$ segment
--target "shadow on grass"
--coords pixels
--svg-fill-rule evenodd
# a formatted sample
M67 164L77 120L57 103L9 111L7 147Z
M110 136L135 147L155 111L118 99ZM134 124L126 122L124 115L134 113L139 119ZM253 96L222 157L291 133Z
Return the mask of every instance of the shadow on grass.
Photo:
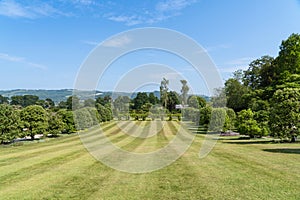
M300 154L300 148L282 148L278 149L263 149L263 151L275 153L280 153L295 154Z
M249 139L247 140L243 139L242 141L240 138L240 141L226 141L228 142L223 141L224 143L235 144L242 144L240 145L245 144L266 144L277 143L273 140L249 140ZM239 139L234 139L237 140Z
M222 136L218 139L221 140L226 140L233 141L246 140L250 140L250 137L248 136Z

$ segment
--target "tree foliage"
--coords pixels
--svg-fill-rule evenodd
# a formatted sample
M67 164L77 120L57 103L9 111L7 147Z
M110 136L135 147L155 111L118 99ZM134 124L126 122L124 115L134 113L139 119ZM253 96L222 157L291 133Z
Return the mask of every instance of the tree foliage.
M163 78L162 82L161 80L160 91L160 99L162 104L165 108L167 107L168 99L168 93L169 87L168 89L169 82L170 81L165 78Z
M257 122L254 118L254 114L251 109L246 109L248 110L243 110L239 112L238 113L236 121L236 125L237 129L241 135L242 134L247 135L251 137L257 136L261 136L261 130Z
M276 91L272 99L272 106L270 114L270 122L269 120L271 131L272 131L272 135L281 138L287 138L294 139L295 136L299 135L300 129L300 88L284 88L286 89Z
M22 109L21 114L21 119L23 123L24 129L25 127L28 131L28 134L31 138L33 140L35 135L38 134L45 134L48 126L47 113L44 108L38 105L31 105L27 107Z
M13 107L6 104L0 104L0 143L5 143L10 142L14 139L18 137L20 132L20 121L19 114L15 109L14 111Z

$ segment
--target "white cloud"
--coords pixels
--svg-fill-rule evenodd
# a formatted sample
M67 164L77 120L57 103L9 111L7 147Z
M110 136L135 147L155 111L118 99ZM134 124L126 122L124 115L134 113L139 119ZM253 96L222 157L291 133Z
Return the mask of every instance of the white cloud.
M122 47L130 43L131 41L131 39L125 35L125 36L118 37L114 38L108 40L103 43L103 46L110 47Z
M107 19L112 21L119 22L123 23L128 26L138 25L139 24L144 23L144 22L146 19L141 16L135 15L114 15L110 13L110 14L105 15L104 17L108 18Z
M17 18L27 18L32 19L45 16L47 17L52 16L70 16L70 14L65 12L62 12L50 5L46 3L34 4L27 5L19 3L13 0L5 0L0 2L0 15Z
M108 1L84 0L69 0L49 1L36 1L6 0L0 0L0 15L9 17L34 19L42 17L73 16L86 15L90 15L94 17L101 17L116 22L122 23L128 26L131 26L141 24L151 24L159 22L181 14L181 10L199 1L200 0L160 0L158 3L138 1L132 8L128 7L127 3Z
M92 5L96 3L95 1L91 0L76 0L72 2L75 3L85 5Z
M230 65L249 65L252 60L253 62L254 58L248 57L242 57L244 58L240 58L229 61L225 64Z
M167 1L162 1L157 3L156 8L157 11L165 12L172 11L177 11L181 10L190 5L198 1L194 0L165 0Z
M220 45L210 46L206 48L205 48L207 52L217 51L218 50L227 49L231 48L231 45L227 44L218 44Z
M131 11L129 15L128 13L127 15L128 11L124 11L124 13L120 14L110 13L103 16L106 18L112 21L124 23L125 25L130 26L141 24L151 24L166 20L172 17L180 15L180 11L189 6L199 1L197 0L164 0L166 1L161 1L154 5L152 5L152 10L150 5L146 8L142 8L138 10Z
M14 62L20 62L24 61L24 58L22 57L11 56L7 54L1 53L0 54L0 59Z
M239 66L225 67L218 67L219 70L224 73L232 73L240 69L243 70L249 69L248 68L248 66L246 65L242 65L244 66Z
M20 57L9 55L4 53L0 53L0 60L4 60L12 62L20 63L36 68L45 70L46 68L47 70L47 67L43 65L39 64L29 61L25 58L24 57Z
M232 73L240 69L245 70L247 70L249 66L249 64L256 58L248 57L241 57L243 58L239 58L231 60L218 67L219 70L224 73Z
M13 1L7 0L3 0L5 1L0 2L0 15L2 15L10 17L20 17L31 18L32 16L26 9L19 4Z
M95 41L84 40L84 41L81 42L88 45L96 46L100 43Z

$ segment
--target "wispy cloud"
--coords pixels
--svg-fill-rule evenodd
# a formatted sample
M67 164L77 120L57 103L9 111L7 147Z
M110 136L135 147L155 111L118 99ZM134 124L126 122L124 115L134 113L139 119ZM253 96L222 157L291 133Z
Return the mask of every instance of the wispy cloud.
M3 60L9 61L11 62L20 63L36 68L44 70L45 70L48 68L44 65L40 64L29 61L25 58L24 57L20 57L9 55L4 53L0 53L0 59Z
M231 48L231 45L227 44L218 44L220 45L211 46L207 46L209 47L205 48L207 52L210 52L220 50L227 49Z
M241 57L243 58L238 58L227 62L224 64L231 65L249 65L252 60L253 62L254 58L250 57Z
M249 67L246 65L242 65L244 66L237 66L223 67L219 67L217 68L221 71L219 72L228 73L232 73L240 69L245 70Z
M180 15L182 10L187 7L199 1L197 0L163 0L165 1L160 1L156 4L153 6L152 10L150 5L148 8L143 8L140 10L134 11L129 14L127 14L125 10L123 14L121 14L109 13L104 15L104 17L111 21L120 22L130 26L141 24L151 24L166 20L172 17Z
M227 73L231 73L235 71L240 69L244 70L248 69L249 65L254 59L255 58L249 57L241 57L243 58L239 58L231 60L223 64L222 66L218 66L218 69L222 72Z
M72 16L89 15L98 18L104 18L111 21L122 23L128 26L131 26L141 24L151 24L166 20L172 17L180 15L182 10L191 5L199 1L200 0L159 0L156 4L151 1L137 1L133 7L128 7L128 2L99 1L95 0L70 0L48 1L13 0L0 0L0 15L8 17L34 19L42 17Z
M72 2L76 4L87 5L92 5L96 4L96 1L92 0L72 0Z
M81 41L82 43L93 46L97 46L99 43L100 42L86 40Z
M181 10L190 5L197 2L196 0L165 0L167 1L162 1L157 3L156 6L156 10L159 11L164 12L173 11L177 11Z
M109 14L108 16L107 14L107 19L111 20L112 21L125 23L126 25L131 26L143 23L144 19L140 16L134 15L117 15Z
M131 39L127 36L126 35L124 36L113 38L108 40L103 43L103 46L110 47L123 47L131 42Z
M30 18L33 16L30 13L19 4L13 1L5 0L0 2L0 15L2 15L10 17L21 17Z
M69 16L70 14L66 12L63 12L46 3L33 4L22 4L16 1L12 0L4 0L0 2L0 15L9 17L18 18L27 18L32 19L40 17L58 16L60 15L65 16Z

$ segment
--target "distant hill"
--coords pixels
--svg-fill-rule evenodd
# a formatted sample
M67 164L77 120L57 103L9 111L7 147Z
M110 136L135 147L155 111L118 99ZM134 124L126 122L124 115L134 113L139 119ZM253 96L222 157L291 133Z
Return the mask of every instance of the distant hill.
M135 98L137 94L137 92L131 93L127 92L123 92L101 91L79 91L71 89L50 90L40 89L32 90L34 89L16 89L14 90L0 90L0 95L8 97L16 96L21 95L35 95L39 97L41 99L51 98L55 103L59 103L61 101L66 101L66 100L69 96L73 95L74 90L76 94L77 95L81 97L81 98L86 99L93 97L94 95L97 97L103 97L108 95L115 99L119 96L127 96L131 98ZM160 92L158 91L153 91L154 95L159 98L160 96ZM208 101L209 101L210 98L208 96L200 95ZM147 92L148 94L152 92Z

